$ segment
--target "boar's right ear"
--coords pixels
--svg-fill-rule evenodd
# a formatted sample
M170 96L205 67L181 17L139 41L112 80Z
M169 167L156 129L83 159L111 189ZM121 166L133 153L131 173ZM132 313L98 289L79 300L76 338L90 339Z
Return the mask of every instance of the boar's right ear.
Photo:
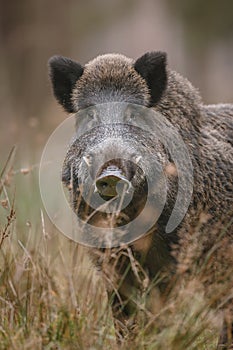
M48 63L49 67L49 74L52 84L54 94L59 103L60 103L67 112L71 113L75 112L72 102L71 98L74 87L77 81L83 73L84 68L79 63L65 57L59 56L54 56L50 58Z
M150 102L152 106L156 104L160 99L167 86L167 74L166 65L167 57L166 53L157 51L159 52L149 52L138 58L134 64L135 69L145 80L147 84L150 91L151 100Z

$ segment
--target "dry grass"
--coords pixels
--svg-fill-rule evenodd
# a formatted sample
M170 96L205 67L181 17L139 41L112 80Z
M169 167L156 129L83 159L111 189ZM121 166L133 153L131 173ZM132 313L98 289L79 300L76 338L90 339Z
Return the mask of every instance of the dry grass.
M65 238L50 224L44 215L39 199L33 202L27 197L28 192L33 191L37 180L33 180L35 169L28 172L16 172L17 176L7 182L13 173L12 168L14 152L12 152L1 176L1 216L2 220L0 246L0 349L120 349L116 342L113 321L103 281L88 259L84 248ZM137 319L137 330L135 338L131 340L130 333L121 346L122 349L175 350L210 350L216 348L218 333L221 326L221 317L210 308L214 303L213 298L205 298L206 291L203 271L197 263L198 252L194 253L200 237L190 235L189 240L189 249L184 249L180 257L178 273L174 278L167 302L162 307L158 306L157 292L154 284L149 285L139 297L137 301L139 308ZM146 303L150 308L145 308ZM208 270L208 260L206 264Z

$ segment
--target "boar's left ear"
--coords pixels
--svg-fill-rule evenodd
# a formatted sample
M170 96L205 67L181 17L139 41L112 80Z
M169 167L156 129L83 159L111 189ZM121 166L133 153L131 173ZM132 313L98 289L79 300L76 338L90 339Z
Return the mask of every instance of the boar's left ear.
M167 73L166 69L167 57L166 53L162 52L148 52L136 60L134 67L137 72L145 79L149 89L150 90L151 100L150 102L152 106L158 102L166 88L167 84Z
M83 73L84 69L79 63L65 57L59 56L54 56L50 58L48 63L49 67L49 73L52 84L54 94L59 103L60 103L67 112L71 113L75 112L71 99L73 90L76 83Z

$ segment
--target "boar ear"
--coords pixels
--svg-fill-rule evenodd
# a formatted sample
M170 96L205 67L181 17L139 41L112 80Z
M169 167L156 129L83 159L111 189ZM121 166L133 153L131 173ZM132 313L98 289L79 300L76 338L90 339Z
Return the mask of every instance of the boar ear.
M54 56L50 58L48 63L49 67L49 74L52 84L53 92L55 96L58 101L63 107L67 112L71 113L75 112L71 99L72 92L77 81L83 73L84 68L78 63L72 60L65 57L59 56Z
M160 100L161 97L166 88L167 84L167 76L166 65L167 57L166 53L162 52L148 52L136 60L134 67L137 72L145 79L150 91L151 99L151 105L153 105Z

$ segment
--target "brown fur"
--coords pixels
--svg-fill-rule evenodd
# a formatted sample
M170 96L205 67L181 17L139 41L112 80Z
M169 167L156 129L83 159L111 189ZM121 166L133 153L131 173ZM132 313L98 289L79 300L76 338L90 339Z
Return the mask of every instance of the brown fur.
M226 276L228 288L220 295L216 305L220 304L226 297L227 292L232 294L233 278L225 272L232 267L231 255L233 244L233 205L233 154L232 150L233 140L233 104L212 105L208 106L204 105L198 92L189 81L173 71L167 69L167 85L158 101L153 104L152 108L165 116L178 130L189 151L194 170L194 190L191 204L183 221L175 231L169 235L164 235L164 224L162 218L155 226L150 233L136 241L130 246L103 252L96 250L91 252L96 265L100 265L109 283L108 288L110 294L114 293L113 309L118 318L124 319L130 316L135 308L132 298L136 290L140 290L148 286L148 281L153 280L160 271L167 271L168 281L158 284L159 291L163 294L169 284L169 276L173 276L176 268L176 263L185 253L184 247L189 247L196 233L200 235L199 250L197 263L202 264L213 249L214 262L210 267L207 263L208 276L214 276L210 279L203 277L203 282L207 287L207 295L211 296L211 290L215 292L219 281L216 277L216 269ZM157 82L155 76L155 86L151 85L151 79L147 79L147 66L140 75L143 60L147 60L147 65L152 67L155 61L159 68L164 59L160 54L143 57L138 64L122 55L114 54L99 56L83 67L83 73L80 77L80 65L78 65L77 81L70 96L73 113L93 105L108 102L126 102L151 107L151 97L152 89L154 94L159 86L162 73ZM77 173L81 165L80 160L85 150L94 139L87 135L82 144L75 143L70 147L65 160L63 172L63 181L69 186L72 164L75 164ZM177 183L177 171L164 154L162 159L170 190L168 196L169 203L174 203ZM146 136L144 142L148 142L148 152L155 156L160 146L146 141ZM169 218L172 208L168 203L163 219ZM230 340L223 336L221 342L226 345ZM171 253L171 248L176 245L175 253ZM128 265L132 266L125 276ZM96 218L96 222L101 222L102 218ZM142 135L137 142L142 142ZM218 249L213 248L217 243ZM226 261L222 262L225 255ZM140 275L145 276L141 280Z

